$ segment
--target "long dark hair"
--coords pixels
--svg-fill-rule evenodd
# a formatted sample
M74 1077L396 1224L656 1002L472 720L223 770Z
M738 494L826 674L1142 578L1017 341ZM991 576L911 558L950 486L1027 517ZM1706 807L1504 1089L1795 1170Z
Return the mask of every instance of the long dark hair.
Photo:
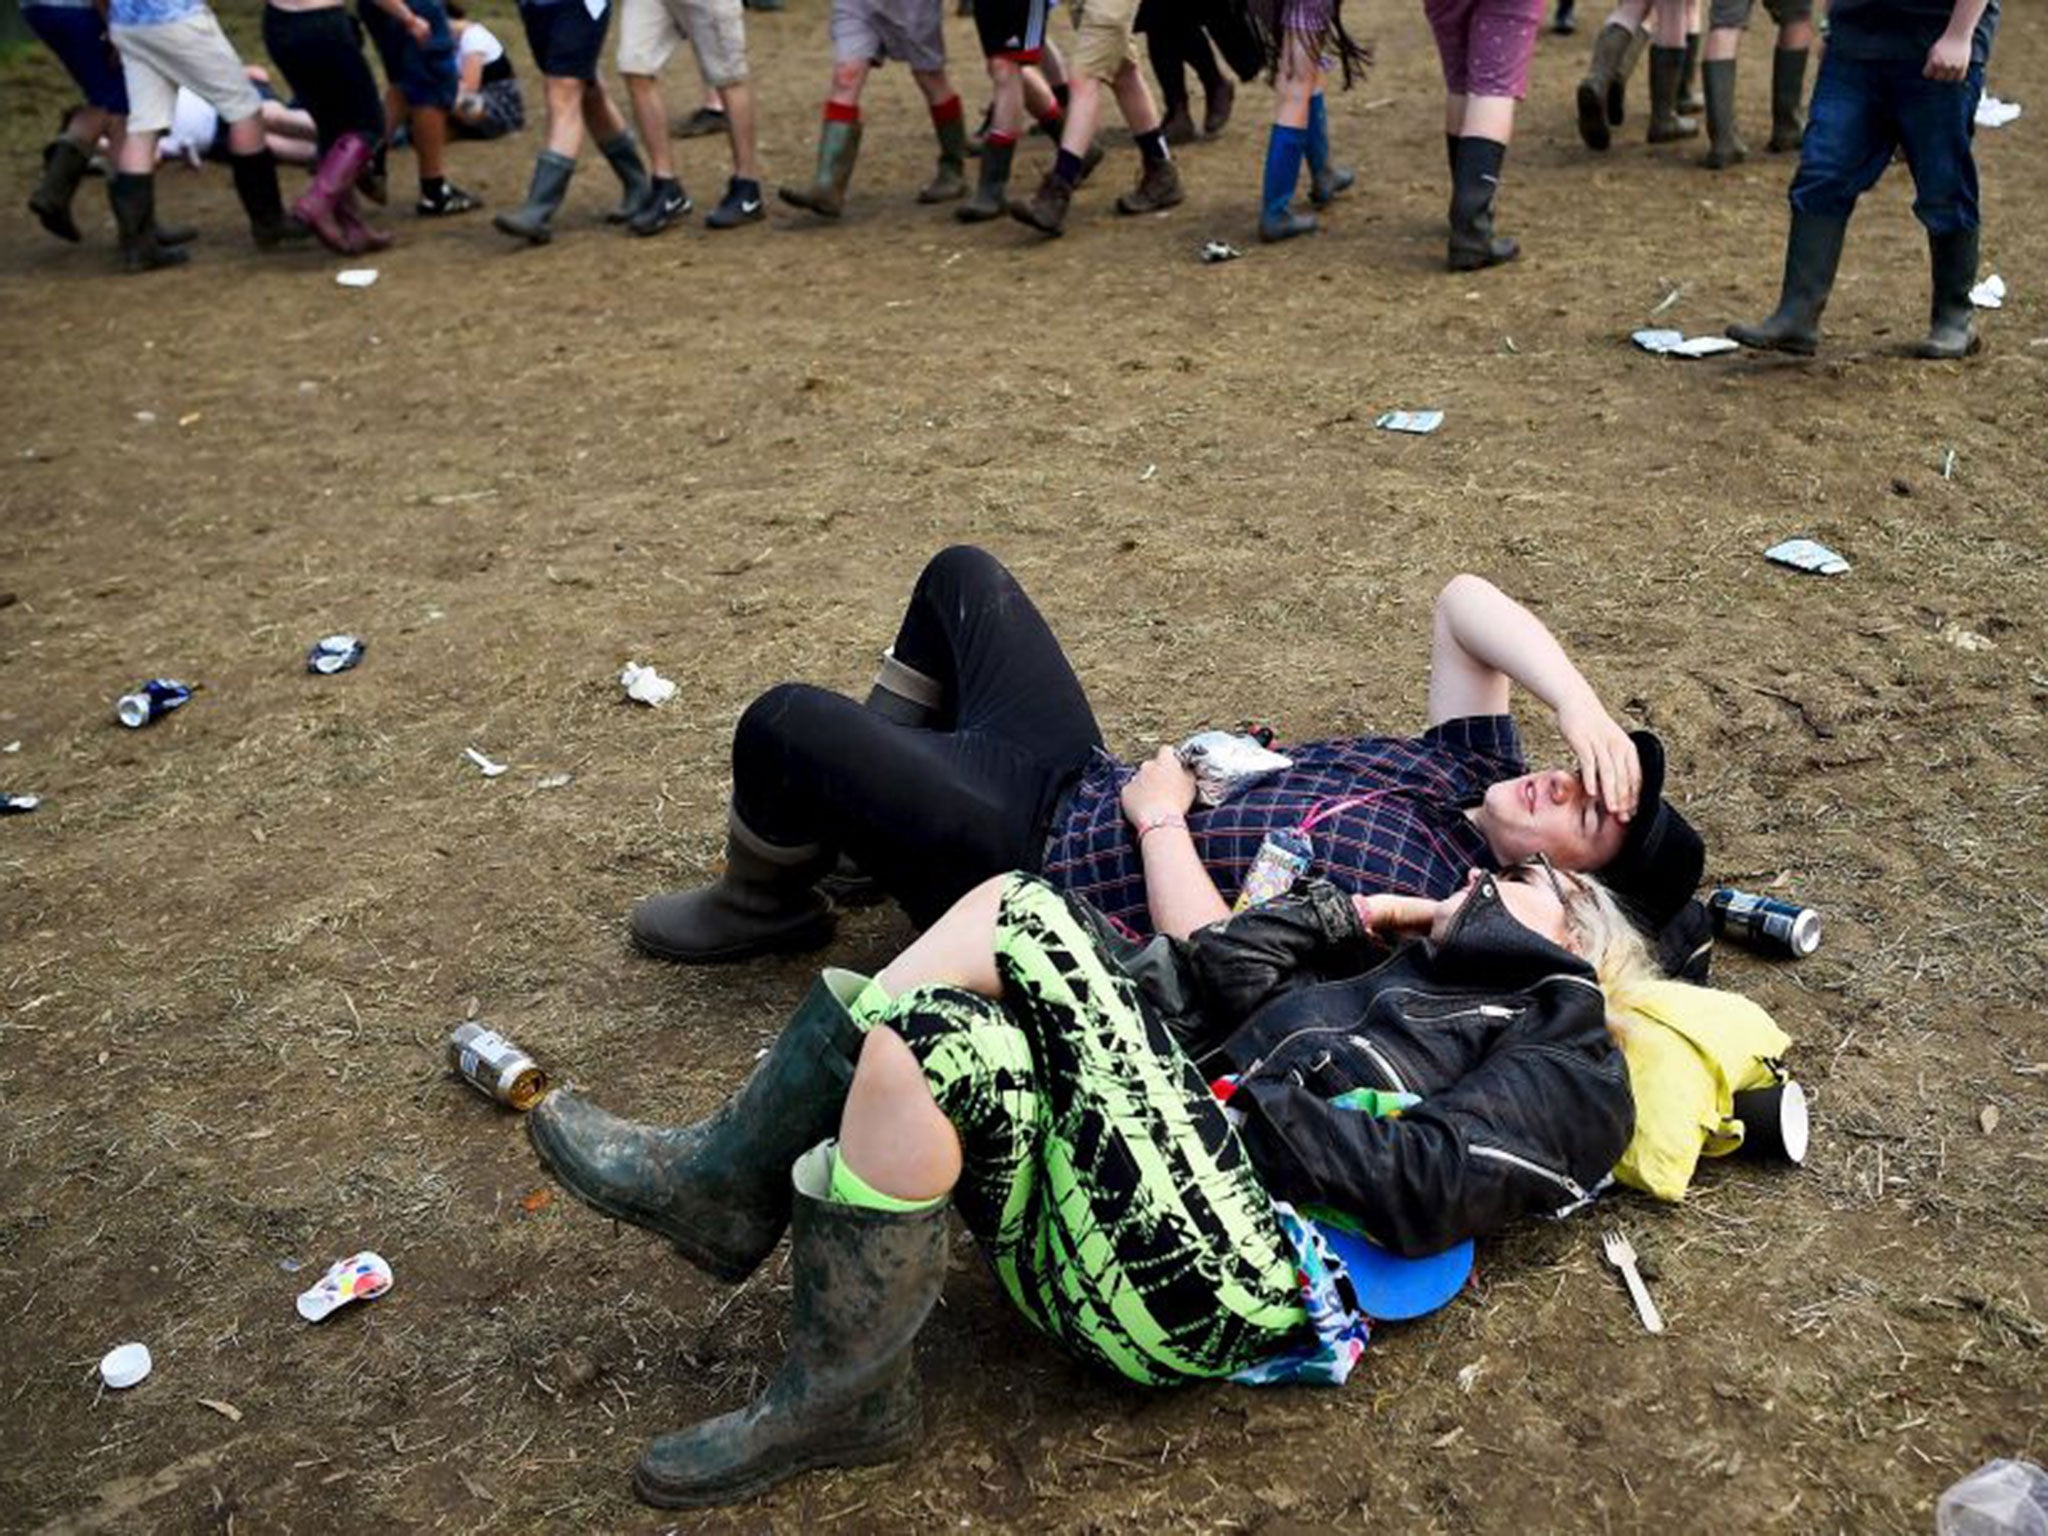
M1269 83L1277 79L1289 39L1296 38L1311 57L1321 58L1334 54L1341 67L1343 86L1347 89L1365 74L1372 62L1372 46L1358 42L1346 29L1342 15L1342 0L1229 0L1266 58L1266 75ZM1300 21L1324 9L1328 16L1312 28L1302 28Z

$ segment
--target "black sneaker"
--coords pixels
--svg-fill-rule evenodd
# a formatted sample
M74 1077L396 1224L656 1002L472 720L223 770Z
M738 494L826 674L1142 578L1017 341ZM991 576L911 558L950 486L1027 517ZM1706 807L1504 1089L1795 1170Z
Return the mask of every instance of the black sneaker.
M651 236L661 232L693 210L694 204L678 181L657 179L640 208L625 222L634 235Z
M674 122L671 126L671 136L679 140L725 133L727 129L728 117L724 111L707 106L700 106L688 117Z
M737 178L731 178L724 196L705 221L707 228L721 229L734 228L744 223L762 220L765 216L764 202L757 184L750 191L743 188Z
M415 211L419 217L446 217L478 210L484 206L481 200L451 183L444 183L438 195L423 192L416 204Z

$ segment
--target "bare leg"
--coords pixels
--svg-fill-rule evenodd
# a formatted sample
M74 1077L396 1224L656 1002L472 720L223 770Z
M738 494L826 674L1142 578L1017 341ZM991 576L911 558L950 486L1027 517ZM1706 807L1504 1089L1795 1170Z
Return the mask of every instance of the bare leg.
M1127 124L1134 133L1148 133L1159 127L1161 119L1142 71L1127 60L1115 78L1114 91L1121 111Z
M961 1177L962 1157L958 1134L933 1099L916 1058L898 1035L879 1025L867 1033L841 1118L839 1153L851 1170L876 1191L898 1200L933 1201L949 1193Z
M1465 99L1461 128L1454 130L1460 135L1487 139L1506 144L1512 141L1516 103L1512 97L1492 96L1472 96Z
M580 154L583 140L584 83L573 78L544 77L544 92L547 114L547 149L572 160Z
M827 99L840 107L854 107L858 105L864 84L871 67L866 60L846 60L834 62Z
M934 71L912 70L913 77L929 105L935 107L949 100L956 94L951 86L946 72L941 69Z
M242 156L257 155L263 153L266 147L264 126L259 114L253 114L229 125L227 132L229 149L232 154Z
M673 179L675 173L667 126L667 110L661 94L659 80L653 76L628 74L624 77L632 110L652 175L658 179Z
M991 113L989 127L992 133L1009 135L1013 138L1022 133L1025 115L1026 71L1012 59L997 57L988 59L987 66L992 85Z
M156 149L159 133L127 132L116 152L116 169L120 174L146 176L154 174L156 159Z
M600 80L583 84L581 95L581 109L584 122L598 142L603 143L626 131L627 124Z
M1060 140L1060 148L1078 157L1085 157L1094 139L1101 109L1102 84L1091 76L1084 76L1070 82L1070 95Z
M1653 11L1653 42L1657 47L1684 49L1690 9L1685 0L1655 0Z
M1000 998L1001 990L993 955L997 919L1007 875L990 879L973 888L875 977L876 982L893 997L921 985L940 984L960 987L990 998Z
M712 96L724 102L735 176L743 180L759 181L761 172L758 155L756 121L756 104L749 82L740 81L728 84Z

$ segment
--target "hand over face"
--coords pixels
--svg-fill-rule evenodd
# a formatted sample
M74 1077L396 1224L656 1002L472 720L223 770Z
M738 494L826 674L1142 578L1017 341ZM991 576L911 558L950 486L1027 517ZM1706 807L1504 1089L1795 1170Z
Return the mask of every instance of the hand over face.
M1625 821L1634 815L1641 789L1642 772L1638 748L1629 736L1596 701L1559 712L1558 724L1579 765L1581 778L1588 795L1602 804L1609 813Z

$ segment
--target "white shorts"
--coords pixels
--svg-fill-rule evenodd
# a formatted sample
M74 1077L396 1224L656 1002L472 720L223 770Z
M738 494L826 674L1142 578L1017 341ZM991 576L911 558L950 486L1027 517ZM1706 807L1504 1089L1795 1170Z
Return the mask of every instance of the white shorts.
M262 99L244 72L242 61L211 11L203 9L169 22L110 28L110 36L122 59L130 105L127 125L130 132L161 133L173 126L177 88L182 85L213 107L224 123L233 124L258 114Z
M945 68L942 0L832 0L830 32L835 62L899 60L915 70L935 72Z
M692 45L705 86L716 89L743 82L749 77L741 0L621 0L616 65L623 75L658 76L683 40Z

